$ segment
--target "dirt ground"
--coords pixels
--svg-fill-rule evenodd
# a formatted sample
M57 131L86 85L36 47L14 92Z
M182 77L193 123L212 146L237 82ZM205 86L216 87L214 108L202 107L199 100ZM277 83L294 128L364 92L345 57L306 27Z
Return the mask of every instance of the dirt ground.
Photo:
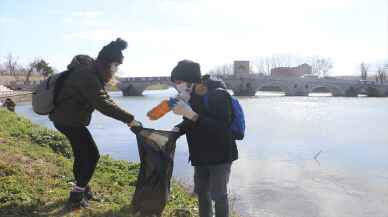
M5 85L11 82L24 82L26 78L26 76L25 75L15 76L4 75L0 75L0 85ZM30 77L30 81L38 81L43 79L43 77L41 76L34 75Z

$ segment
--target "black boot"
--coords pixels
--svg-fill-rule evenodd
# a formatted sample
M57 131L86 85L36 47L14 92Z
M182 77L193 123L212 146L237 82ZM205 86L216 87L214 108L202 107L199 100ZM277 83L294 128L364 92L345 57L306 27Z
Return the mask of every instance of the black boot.
M70 195L66 205L66 208L69 210L73 210L82 208L86 208L88 207L88 203L84 198L84 192L72 192L74 191L70 192Z
M94 200L95 198L93 192L92 193L91 188L88 184L85 188L84 194L84 198L87 200Z

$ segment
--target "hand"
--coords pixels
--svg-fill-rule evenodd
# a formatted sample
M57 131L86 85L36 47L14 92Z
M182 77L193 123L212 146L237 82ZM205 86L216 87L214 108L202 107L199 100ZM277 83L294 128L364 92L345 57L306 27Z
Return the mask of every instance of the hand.
M126 125L130 126L128 127L141 127L142 126L141 122L134 120Z
M182 100L179 100L174 106L172 110L175 114L184 116L185 117L189 119L194 121L198 118L198 114L192 110L192 108L186 103Z

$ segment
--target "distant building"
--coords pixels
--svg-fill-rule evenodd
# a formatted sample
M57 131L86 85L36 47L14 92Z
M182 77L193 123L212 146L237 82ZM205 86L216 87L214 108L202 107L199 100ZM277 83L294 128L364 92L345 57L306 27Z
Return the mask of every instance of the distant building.
M248 61L234 61L233 68L234 66L234 74L236 75L245 74L249 74L250 70L250 66L249 68L250 62Z
M305 63L296 67L279 67L271 69L271 76L278 77L299 77L303 76L307 74L312 74L312 67L309 65Z

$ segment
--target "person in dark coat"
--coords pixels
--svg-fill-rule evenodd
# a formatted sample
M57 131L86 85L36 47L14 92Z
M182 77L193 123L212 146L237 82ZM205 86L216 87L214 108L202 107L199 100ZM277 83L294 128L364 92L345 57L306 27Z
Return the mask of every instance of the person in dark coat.
M100 156L98 149L87 127L89 125L93 111L97 110L106 115L122 122L130 127L141 126L140 122L136 121L133 115L118 106L110 97L104 87L112 78L123 60L122 50L126 49L127 42L119 38L102 48L96 60L86 55L77 55L68 66L67 76L56 93L55 100L55 108L49 115L50 120L53 121L55 127L68 138L72 147L74 158L73 172L76 184L71 192L67 205L68 209L74 209L88 206L87 200L93 197L91 190L88 184L92 177Z
M6 98L6 100L4 101L2 106L8 109L9 111L14 112L15 112L15 108L16 104L11 98Z
M232 162L238 158L238 153L236 143L232 136L230 128L232 120L232 112L231 97L221 82L211 82L207 77L206 81L202 81L200 67L198 63L188 60L181 60L172 71L171 75L171 79L175 84L179 94L188 97L182 97L188 100L179 100L173 108L175 114L183 116L183 121L173 129L181 134L186 134L189 150L191 164L194 166L194 189L198 196L200 217L213 217L212 201L215 201L215 217L225 217L229 216L229 209L227 185L229 180ZM208 97L208 105L204 106L204 97L205 93Z

